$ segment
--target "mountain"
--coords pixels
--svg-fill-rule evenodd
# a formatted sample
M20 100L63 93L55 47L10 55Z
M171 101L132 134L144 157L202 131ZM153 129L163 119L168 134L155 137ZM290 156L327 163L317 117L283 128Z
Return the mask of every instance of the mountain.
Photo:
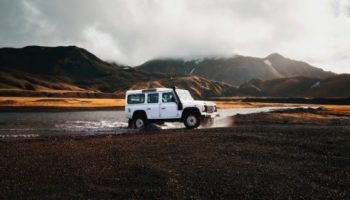
M297 77L283 78L264 81L258 79L254 79L244 84L239 87L238 94L242 95L249 96L290 97L350 97L350 91L349 87L350 83L350 74L342 74L323 79L318 78L302 77Z
M108 92L113 92L120 88L126 88L140 81L148 81L152 79L164 78L166 76L159 73L150 73L109 63L103 61L84 49L73 46L63 47L50 47L30 46L19 49L15 48L0 48L0 88L41 91L52 90L85 91Z
M318 81L320 82L315 82L310 88L309 90L304 93L305 96L322 97L350 97L350 88L349 90L350 82L350 74L343 74L335 76L325 79Z
M264 58L260 58L243 56L235 56L228 58L206 58L193 60L175 59L158 59L149 61L137 67L138 69L149 72L158 72L170 74L191 74L201 76L208 79L225 82L236 85L239 85L253 79L257 78L263 80L299 76L305 76L315 78L326 78L335 75L335 73L323 71L322 69L314 67L304 62L292 60L284 57L278 54L272 54Z
M131 89L155 88L160 87L173 87L175 84L177 88L182 88L187 89L191 92L192 96L198 99L201 99L209 97L227 96L231 96L237 93L237 88L229 84L222 82L209 80L201 77L195 76L179 76L172 79L173 80L167 79L161 79L153 81L143 82L138 83L132 86Z
M23 48L0 48L0 96L32 96L39 95L65 97L69 95L76 97L112 97L108 93L122 97L125 91L130 88L134 89L156 87L171 87L175 84L178 88L189 89L193 95L198 98L233 96L265 96L288 97L300 96L305 97L350 97L348 86L350 85L350 74L336 75L311 66L303 62L291 60L278 54L272 54L264 58L259 58L239 56L228 58L209 58L186 61L173 59L161 60L153 60L134 68L105 62L86 50L75 46L59 47L28 46Z
M83 97L104 97L100 92L114 93L121 97L123 96L125 91L130 88L146 88L151 86L164 87L171 87L169 75L155 72L148 72L125 66L121 66L103 61L94 55L84 49L75 46L61 47L51 47L30 46L19 49L13 48L0 48L0 95L15 96L33 96L38 95L63 97L67 96L72 97L80 96ZM203 98L210 96L217 96L225 94L229 95L231 90L236 88L228 84L199 77L183 76L173 76L175 84L179 87L191 90L195 97ZM91 92L97 93L97 95Z

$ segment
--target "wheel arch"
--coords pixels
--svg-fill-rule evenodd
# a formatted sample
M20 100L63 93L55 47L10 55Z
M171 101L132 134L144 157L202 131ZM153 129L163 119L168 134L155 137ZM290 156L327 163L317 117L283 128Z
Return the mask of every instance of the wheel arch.
M185 108L182 113L181 120L184 121L185 116L189 113L195 112L193 113L196 113L199 117L201 114L198 108L196 107L187 107L189 108Z
M146 117L147 120L148 118L146 112L143 110L135 110L132 116L132 119L134 119L134 117L138 115L142 115Z

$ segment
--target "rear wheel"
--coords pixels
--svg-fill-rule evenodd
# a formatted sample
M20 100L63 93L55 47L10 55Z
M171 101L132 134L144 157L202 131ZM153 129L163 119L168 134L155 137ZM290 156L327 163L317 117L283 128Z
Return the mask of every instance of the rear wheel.
M200 124L200 118L198 114L194 113L189 113L185 116L184 120L184 124L186 127L186 128L190 129L197 128Z
M138 115L136 115L133 119L133 127L137 129L141 129L145 127L147 124L147 120L145 116L140 114Z

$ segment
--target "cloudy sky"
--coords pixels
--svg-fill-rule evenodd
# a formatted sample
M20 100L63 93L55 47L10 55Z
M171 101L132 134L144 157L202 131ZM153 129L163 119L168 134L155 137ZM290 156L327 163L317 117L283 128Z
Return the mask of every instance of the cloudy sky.
M152 58L165 57L181 57L186 58L208 56L228 56L236 54L264 57L273 52L277 52L287 57L305 61L327 70L350 73L350 0L177 0L0 0L0 47L22 47L28 45L43 45L47 46L68 45L76 45L87 49L103 59L129 65L138 65Z

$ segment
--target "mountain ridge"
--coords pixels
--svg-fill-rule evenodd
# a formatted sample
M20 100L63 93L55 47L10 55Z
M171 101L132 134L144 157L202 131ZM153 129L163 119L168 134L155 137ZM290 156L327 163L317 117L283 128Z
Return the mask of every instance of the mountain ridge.
M342 74L323 79L306 77L294 77L275 79L263 81L264 80L254 79L241 85L238 92L239 94L247 96L266 97L350 97L350 91L348 87L350 84L350 74Z
M7 95L11 94L15 96L28 95L38 96L47 95L55 95L52 93L59 93L55 96L104 96L92 93L114 93L121 98L127 89L149 82L159 82L170 87L166 82L170 79L171 75L154 72L150 73L133 68L105 62L86 50L75 46L61 47L51 47L29 46L22 48L0 48L0 89L3 94ZM172 76L175 80L180 79L188 85L196 83L196 88L192 87L192 91L203 91L205 95L200 92L195 93L197 97L203 98L207 95L211 96L219 93L214 93L209 90L203 90L201 84L214 85L217 87L232 87L227 84L216 82L202 78L192 77L184 77Z
M22 91L29 91L23 94L32 94L36 92L44 94L61 93L65 92L80 96L84 92L91 96L104 96L91 93L114 93L121 97L127 89L134 88L159 86L171 88L170 77L174 77L174 84L185 89L189 89L196 97L201 98L220 96L323 96L345 96L349 95L347 91L348 80L350 76L344 75L336 75L311 66L304 62L290 59L275 53L263 58L236 55L231 57L223 57L200 58L192 60L177 59L151 60L141 65L146 67L131 67L105 62L85 49L74 46L45 47L39 46L29 46L22 48L0 48L0 96L2 91L7 95L11 94L12 89L16 95L20 95ZM337 93L331 90L332 86L340 89ZM312 91L307 90L313 85L315 85ZM291 77L285 77L288 71ZM301 78L300 74L308 76ZM317 81L322 85L316 85Z
M254 78L259 78L265 80L287 77L300 76L304 76L306 75L310 77L325 78L335 75L333 72L328 72L310 65L304 62L286 58L279 54L275 53L263 58L237 55L230 57L203 58L200 60L170 59L156 59L148 61L143 64L136 67L138 69L150 72L156 72L154 71L170 74L180 74L185 75L192 71L194 75L201 76L208 79L219 81L223 81L235 85L239 85Z
M83 90L101 92L113 92L120 88L125 88L139 81L146 81L155 78L162 78L166 76L158 73L150 73L142 71L135 72L137 69L126 69L122 66L105 62L93 54L86 50L75 46L61 47L52 47L29 46L22 48L0 48L0 88L10 88L40 90L48 89L59 90Z

